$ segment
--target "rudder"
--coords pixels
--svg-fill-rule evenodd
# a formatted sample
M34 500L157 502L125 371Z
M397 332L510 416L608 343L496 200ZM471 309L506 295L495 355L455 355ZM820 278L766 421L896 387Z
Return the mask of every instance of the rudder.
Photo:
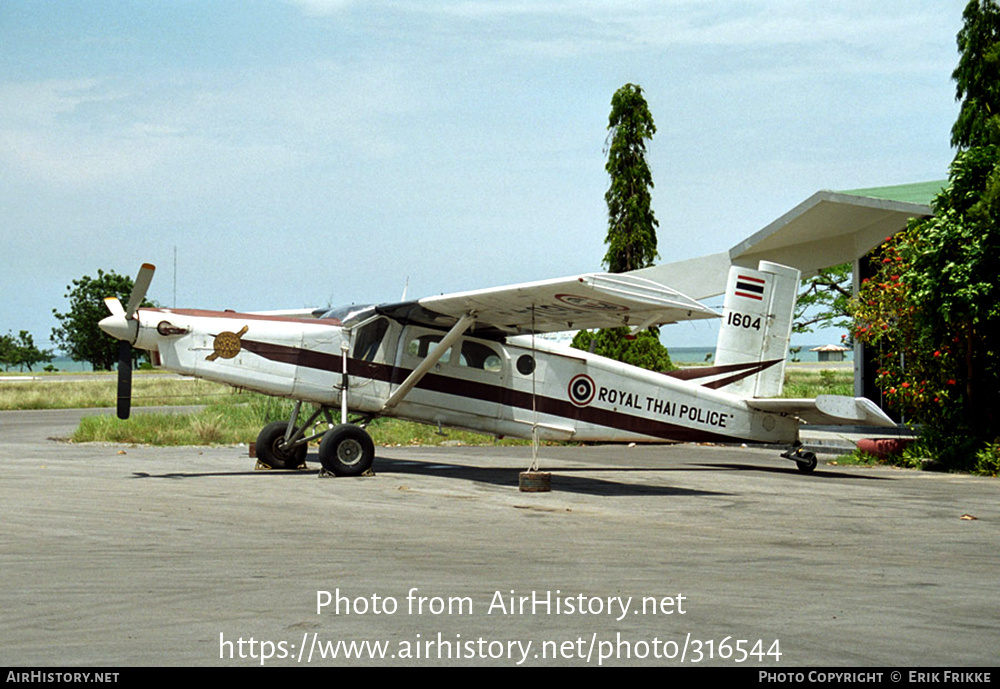
M749 369L750 375L735 375L722 389L732 393L755 398L780 396L783 387L785 367L800 276L797 269L761 260L756 270L735 266L730 268L715 358L715 367L755 363L760 365Z

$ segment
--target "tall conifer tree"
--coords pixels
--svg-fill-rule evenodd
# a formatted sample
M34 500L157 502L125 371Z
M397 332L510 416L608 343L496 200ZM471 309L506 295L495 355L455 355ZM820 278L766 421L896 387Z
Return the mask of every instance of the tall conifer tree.
M613 95L608 127L606 169L610 178L610 186L605 196L609 222L605 243L609 246L603 262L609 272L620 273L651 266L657 256L656 219L651 207L652 176L646 158L646 140L651 139L656 130L651 113L639 86L630 83L623 86ZM627 327L596 331L580 331L571 345L622 362L656 371L665 371L674 369L667 350L660 342L658 328L651 328L632 335Z
M605 196L608 209L609 224L606 242L608 249L603 262L609 272L616 273L634 270L650 266L657 257L657 243L656 230L658 223L651 208L652 177L646 158L646 141L657 132L653 119L640 87L631 83L623 86L613 96L608 128L606 172L610 175L610 186Z
M970 0L963 13L963 26L957 37L960 60L952 76L956 83L956 99L961 102L960 113L952 129L952 146L962 149L994 143L990 121L1000 114L1000 8L995 0Z

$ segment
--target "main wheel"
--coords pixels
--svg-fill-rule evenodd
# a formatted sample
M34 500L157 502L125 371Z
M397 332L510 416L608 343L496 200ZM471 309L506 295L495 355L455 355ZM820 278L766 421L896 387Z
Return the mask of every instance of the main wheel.
M797 468L804 473L810 473L815 469L818 463L817 457L813 452L807 451L802 451L795 454L802 459L796 459Z
M264 427L259 434L256 443L257 456L259 461L273 469L296 469L304 463L308 449L305 443L288 450L282 447L287 426L287 422L274 422Z
M341 424L326 432L321 441L319 449L319 456L322 466L328 471L338 476L360 476L372 466L375 453L374 444L367 432L360 427L348 424Z

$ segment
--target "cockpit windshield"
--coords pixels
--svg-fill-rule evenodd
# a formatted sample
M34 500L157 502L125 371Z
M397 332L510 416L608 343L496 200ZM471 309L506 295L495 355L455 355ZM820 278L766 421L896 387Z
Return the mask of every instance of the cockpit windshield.
M350 325L351 323L363 320L374 314L375 305L349 305L332 308L322 313L319 317L325 319L336 319L343 325Z

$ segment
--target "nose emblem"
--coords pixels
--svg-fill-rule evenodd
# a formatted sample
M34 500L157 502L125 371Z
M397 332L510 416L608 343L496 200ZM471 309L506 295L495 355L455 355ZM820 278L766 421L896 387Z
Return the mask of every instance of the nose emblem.
M220 333L215 336L213 344L213 353L206 357L206 360L213 361L218 358L230 359L235 357L241 350L241 343L240 339L248 330L248 326L244 326L239 332L234 333L228 331Z

